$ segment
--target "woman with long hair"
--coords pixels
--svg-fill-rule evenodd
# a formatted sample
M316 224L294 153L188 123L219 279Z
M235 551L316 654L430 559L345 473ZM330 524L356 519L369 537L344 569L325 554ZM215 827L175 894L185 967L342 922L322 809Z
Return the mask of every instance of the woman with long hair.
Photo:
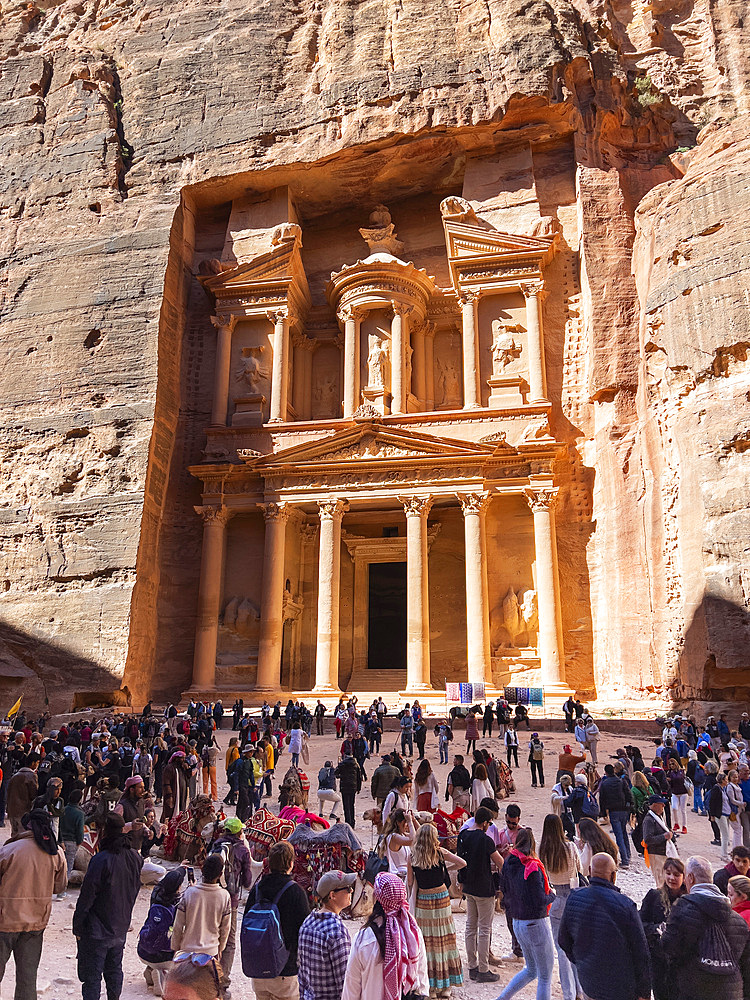
M569 894L578 887L578 876L580 872L580 858L574 844L567 840L561 817L555 814L549 814L545 817L539 851L539 858L547 871L549 881L556 895L549 912L553 936L558 956L559 976L564 1000L575 1000L582 993L574 967L558 943L558 935L564 909Z
M350 951L341 1000L402 1000L403 996L411 994L426 998L430 992L425 945L422 933L408 907L406 887L401 879L389 873L381 873L376 876L374 887L375 901L371 915L364 927L357 935Z
M407 884L410 894L416 882L415 917L424 937L426 950L430 991L440 997L449 997L453 987L463 985L462 968L456 941L456 935L448 888L450 881L446 861L456 868L465 867L467 861L440 847L437 829L432 823L425 823L417 831L407 870Z
M504 902L513 920L513 929L522 950L525 964L500 994L498 1000L508 1000L533 980L537 980L536 1000L550 1000L552 976L554 968L554 941L548 912L554 899L545 867L537 856L533 832L528 828L521 828L500 872L500 879Z
M378 855L388 861L390 872L405 877L410 854L410 850L416 831L412 814L398 807L390 813L384 825L378 848Z
M619 851L615 842L595 821L589 818L583 817L578 825L579 835L576 844L580 852L582 873L586 876L590 875L591 858L598 853L607 853L612 857L616 864L619 864Z
M487 770L484 764L476 764L474 770L475 776L472 782L471 797L472 811L476 812L484 798L494 799L495 792L488 778Z
M413 801L414 809L419 812L427 811L433 813L439 806L439 791L438 784L429 761L425 759L420 762L413 780Z
M663 871L664 883L661 887L649 890L643 900L640 911L640 917L649 947L653 980L652 985L655 1000L673 1000L676 994L667 966L667 960L661 948L661 932L675 902L688 891L684 883L685 867L681 859L669 857L665 863Z
M683 834L687 834L687 808L688 790L685 780L685 773L676 759L670 757L666 776L670 787L672 818L674 825L674 831L679 831L681 825Z
M476 749L476 742L479 736L478 726L476 716L472 709L467 713L466 722L465 736L467 743L467 756L471 751Z

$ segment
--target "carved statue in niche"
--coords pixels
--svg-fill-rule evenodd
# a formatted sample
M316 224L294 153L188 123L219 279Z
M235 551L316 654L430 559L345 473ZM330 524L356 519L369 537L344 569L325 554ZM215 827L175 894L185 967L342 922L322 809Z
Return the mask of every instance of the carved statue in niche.
M261 380L265 375L260 363L260 355L264 350L263 346L243 348L240 364L236 369L235 376L237 381L244 383L249 387L252 393L257 393L258 387Z
M533 644L538 628L538 617L537 594L533 589L520 589L516 592L511 585L502 602L502 613L493 616L500 626L500 635L492 637L499 640L496 644L500 649L525 647Z
M382 339L375 337L371 346L367 361L368 365L368 388L383 388L385 384L385 366L388 360L388 354Z
M318 382L313 390L313 398L316 404L316 409L319 414L331 416L335 414L336 406L336 389L337 389L335 376L331 375L324 375Z
M504 370L507 366L520 357L522 346L513 336L513 334L523 332L524 328L520 324L512 325L497 319L492 322L492 348L493 378L499 378L503 376Z
M461 394L461 384L459 371L453 363L437 356L438 380L438 405L451 405L460 402Z

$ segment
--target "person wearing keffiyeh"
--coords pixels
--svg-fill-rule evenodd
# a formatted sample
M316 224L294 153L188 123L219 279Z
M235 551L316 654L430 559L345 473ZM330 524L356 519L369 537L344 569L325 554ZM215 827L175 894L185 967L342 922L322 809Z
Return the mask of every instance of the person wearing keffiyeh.
M505 906L512 916L514 930L523 952L524 966L503 990L498 1000L507 1000L537 978L537 1000L550 1000L555 951L549 909L556 896L551 890L545 867L536 855L536 846L532 830L523 827L518 833L515 842L502 868L500 878Z
M427 997L430 993L425 945L421 932L409 910L405 885L399 877L388 873L381 873L376 877L374 886L375 902L371 917L356 938L349 957L341 1000L401 1000L402 996L410 994Z

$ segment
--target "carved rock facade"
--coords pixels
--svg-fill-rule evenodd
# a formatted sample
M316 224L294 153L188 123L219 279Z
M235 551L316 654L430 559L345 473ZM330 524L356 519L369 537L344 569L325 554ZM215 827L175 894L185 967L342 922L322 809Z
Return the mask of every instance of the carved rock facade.
M234 671L227 684L256 676L249 643L282 642L281 682L311 682L316 660L330 664L335 653L315 635L320 510L264 518L257 504L299 503L300 469L283 454L331 440L334 451L369 447L345 435L359 420L379 447L412 453L338 458L338 470L319 462L320 488L342 500L359 490L451 497L424 516L426 531L442 526L428 553L430 618L456 598L441 582L465 572L466 512L455 496L492 492L499 481L559 490L555 511L562 630L516 631L518 641L558 647L568 685L607 698L651 690L713 700L744 695L749 684L746 460L748 413L747 223L749 23L740 2L616 6L604 14L597 3L506 4L501 9L414 2L396 8L319 3L247 5L65 3L36 5L10 0L0 26L0 215L2 343L0 454L7 474L1 504L0 693L26 689L29 700L65 708L71 691L174 695L190 685L196 644L217 649L215 670ZM501 678L496 650L507 647L506 598L538 594L529 525L550 509L517 493L516 513L488 505L485 544L506 557L488 564L489 666ZM199 598L205 534L229 576L208 618ZM424 553L421 518L399 507L379 540L404 548L409 520L413 554ZM264 562L265 538L282 526L295 547L294 567ZM465 622L453 648L432 635L430 655L467 659ZM342 592L340 663L361 640L344 635L353 612ZM277 581L270 606L243 579L262 580L264 568ZM234 513L226 486L231 481L249 509ZM196 518L194 507L227 508L218 518ZM424 448L429 435L447 442L439 455ZM510 294L513 304L498 315L491 304ZM526 533L515 554L502 546Z

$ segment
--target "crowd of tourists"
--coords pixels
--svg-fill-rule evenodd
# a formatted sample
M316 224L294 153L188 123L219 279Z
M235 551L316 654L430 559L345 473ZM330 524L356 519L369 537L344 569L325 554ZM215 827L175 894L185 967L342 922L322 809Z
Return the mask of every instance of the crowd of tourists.
M82 851L86 855L72 921L83 1000L99 1000L103 980L109 1000L119 999L135 900L143 884L152 885L150 907L134 944L152 993L173 1000L228 998L234 974L262 1000L395 1000L449 997L454 988L471 983L500 983L499 969L514 973L498 996L507 1000L535 981L537 1000L549 1000L556 968L564 1000L750 1000L750 822L744 817L750 797L747 713L733 732L724 715L699 727L687 716L665 719L648 764L637 746L622 746L599 773L596 747L600 734L590 715L572 699L565 707L566 727L573 738L558 755L548 814L537 832L523 822L522 809L511 800L519 744L526 747L532 787L545 788L544 762L550 758L526 711L512 713L508 704L480 706L465 717L466 755L455 754L443 786L424 750L432 734L443 765L459 732L450 716L427 724L418 701L397 712L397 749L380 754L388 711L381 698L363 710L352 697L332 712L340 753L318 772L318 815L282 803L299 822L344 822L356 828L357 802L372 755L380 758L369 779L379 840L365 866L373 907L363 927L350 933L346 918L360 874L333 868L317 877L312 900L294 877L295 850L285 838L272 845L263 865L252 862L247 825L264 797L270 798L279 758L286 750L293 771L303 777L313 727L323 736L328 713L320 701L310 710L301 702L265 704L257 718L238 699L232 707L233 735L223 761L228 792L218 801L218 729L225 713L222 704L191 702L183 715L172 704L157 714L148 703L141 714L82 720L45 734L47 719L16 719L13 731L0 732L0 826L10 822L12 836L0 850L0 980L12 955L16 969L16 1000L36 998L37 969L54 898L64 898ZM686 832L689 810L706 817L725 864L716 873L704 856L680 858L678 837ZM629 866L634 851L642 853L656 883L638 906L617 886L618 871ZM459 896L466 908L465 967L460 957L451 901ZM487 740L498 725L499 748L477 747L479 718ZM242 972L232 971L239 948Z

